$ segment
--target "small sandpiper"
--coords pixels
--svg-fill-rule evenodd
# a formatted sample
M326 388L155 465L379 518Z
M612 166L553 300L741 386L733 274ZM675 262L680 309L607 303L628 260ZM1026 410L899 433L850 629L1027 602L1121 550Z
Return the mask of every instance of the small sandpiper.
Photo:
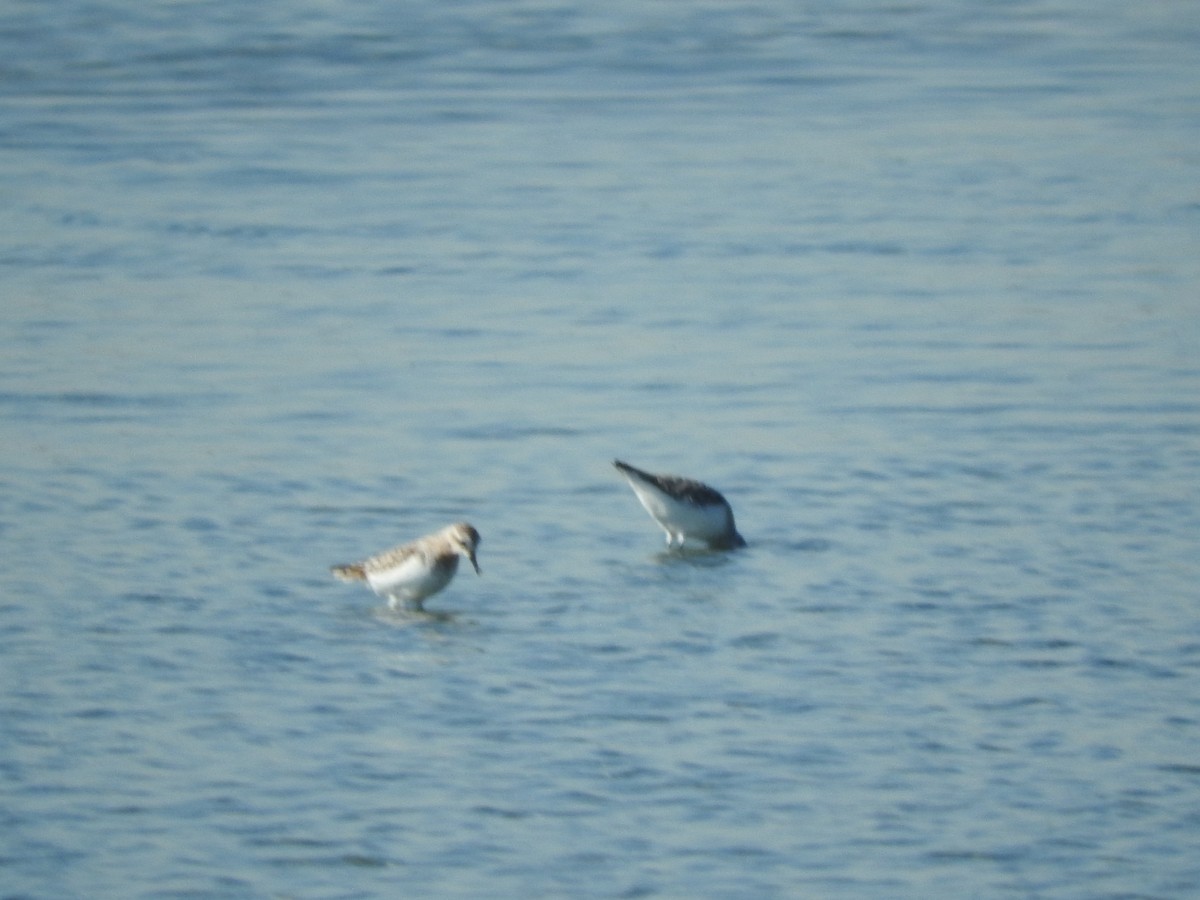
M647 473L616 459L613 464L627 480L643 506L665 531L669 548L681 548L688 538L705 543L711 549L728 549L746 546L746 542L737 531L732 510L728 502L718 491L703 483L682 477Z
M460 556L467 557L477 573L481 574L476 558L476 549L481 540L478 531L468 523L457 523L419 539L373 556L361 562L331 567L331 572L342 581L365 581L378 596L387 596L390 609L403 608L420 613L424 600L447 586L456 573Z

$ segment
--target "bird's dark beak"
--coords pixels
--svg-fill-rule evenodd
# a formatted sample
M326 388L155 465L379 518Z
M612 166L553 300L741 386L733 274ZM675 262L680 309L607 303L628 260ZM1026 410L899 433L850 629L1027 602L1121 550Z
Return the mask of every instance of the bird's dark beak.
M481 575L481 571L476 559L475 553L473 551L468 554L468 558L473 567L478 575Z

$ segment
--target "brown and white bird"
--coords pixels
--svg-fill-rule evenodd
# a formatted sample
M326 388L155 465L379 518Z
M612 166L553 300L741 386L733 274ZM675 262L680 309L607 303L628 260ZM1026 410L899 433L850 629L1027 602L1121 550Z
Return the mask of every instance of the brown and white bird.
M711 549L729 549L746 546L746 542L737 531L732 510L728 502L718 491L698 481L677 476L651 474L616 459L613 464L626 479L643 506L665 531L669 548L680 548L689 539L704 543Z
M391 609L403 608L414 611L422 610L424 600L447 586L456 573L460 556L467 558L477 573L481 574L476 558L476 549L481 539L476 529L468 523L456 523L437 532L371 557L361 562L330 567L333 575L344 581L365 581L378 596L386 596Z

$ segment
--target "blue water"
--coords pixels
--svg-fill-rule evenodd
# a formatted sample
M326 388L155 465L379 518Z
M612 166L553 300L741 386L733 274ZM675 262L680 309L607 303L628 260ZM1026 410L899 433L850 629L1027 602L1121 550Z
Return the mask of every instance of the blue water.
M0 894L6 898L943 897L1182 898L1200 892L1200 5L1052 0L931 4L421 2L174 3L10 2L0 16ZM465 567L423 621L390 615L369 591L332 580L326 569L462 519L482 531L481 578ZM750 547L734 554L674 555L609 463L612 458L707 480L731 499Z

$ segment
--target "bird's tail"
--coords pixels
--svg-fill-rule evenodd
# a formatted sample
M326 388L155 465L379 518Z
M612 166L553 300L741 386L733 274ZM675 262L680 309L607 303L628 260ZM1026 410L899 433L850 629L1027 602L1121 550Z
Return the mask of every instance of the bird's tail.
M364 567L361 563L352 563L354 564L338 565L332 566L330 570L335 577L344 581L362 581L366 579L366 575Z
M620 460L613 460L613 466L625 475L631 475L639 478L643 480L650 480L651 476L648 473L641 470Z

